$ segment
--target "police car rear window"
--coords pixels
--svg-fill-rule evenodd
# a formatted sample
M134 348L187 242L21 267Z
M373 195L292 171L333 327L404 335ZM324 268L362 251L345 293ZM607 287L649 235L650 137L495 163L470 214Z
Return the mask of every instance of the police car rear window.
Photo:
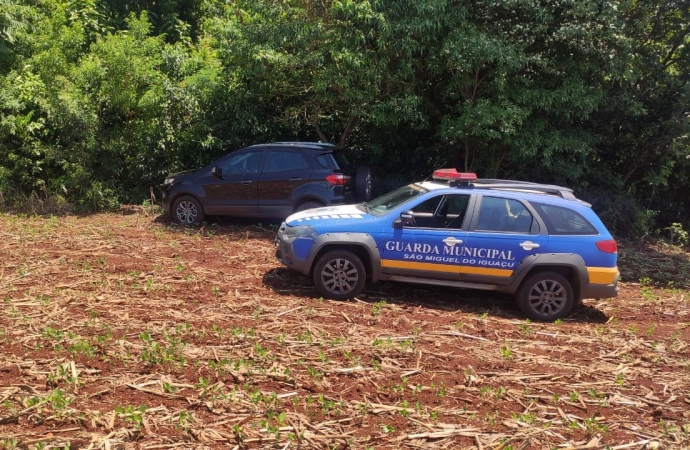
M594 235L599 234L595 227L580 214L568 208L552 205L533 203L533 205L537 210L544 221L547 227L549 234L556 235Z

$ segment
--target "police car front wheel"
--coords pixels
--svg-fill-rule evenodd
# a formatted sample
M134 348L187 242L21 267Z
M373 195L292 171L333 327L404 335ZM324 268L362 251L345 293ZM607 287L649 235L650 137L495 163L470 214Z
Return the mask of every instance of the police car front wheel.
M544 321L553 321L563 318L569 314L574 304L574 291L569 281L563 276L554 272L539 272L527 277L523 282L516 295L516 299L519 307L527 317L533 320Z
M313 281L318 292L324 297L339 300L351 299L358 295L363 290L366 280L366 272L365 267L360 258L352 252L344 250L334 250L326 253L318 259L313 268Z

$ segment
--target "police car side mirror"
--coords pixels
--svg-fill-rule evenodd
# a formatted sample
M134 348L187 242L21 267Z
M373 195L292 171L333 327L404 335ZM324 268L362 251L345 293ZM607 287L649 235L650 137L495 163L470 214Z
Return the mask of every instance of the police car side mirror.
M405 211L407 212L402 212L400 215L400 226L402 227L409 226L413 226L415 225L414 214L412 211Z

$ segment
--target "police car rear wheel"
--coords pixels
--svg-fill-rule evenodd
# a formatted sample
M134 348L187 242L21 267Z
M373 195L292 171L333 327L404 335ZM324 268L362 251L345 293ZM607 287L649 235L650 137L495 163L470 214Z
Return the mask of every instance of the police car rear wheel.
M563 318L569 314L574 304L574 291L569 281L563 276L554 272L541 272L530 276L523 282L516 295L516 299L519 307L528 318L539 321L553 321Z
M366 280L366 271L364 265L358 256L351 252L344 250L335 250L326 253L320 257L314 266L313 273L313 281L318 292L324 297L339 300L351 299L358 295L363 290Z

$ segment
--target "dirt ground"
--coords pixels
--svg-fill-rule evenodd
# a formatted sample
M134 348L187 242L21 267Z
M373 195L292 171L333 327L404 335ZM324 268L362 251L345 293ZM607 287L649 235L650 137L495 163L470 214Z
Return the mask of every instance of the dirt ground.
M551 324L528 322L508 297L478 292L386 283L370 285L356 301L340 302L319 299L309 279L283 269L274 257L274 224L252 222L187 229L170 226L164 217L142 210L134 214L42 218L0 214L0 449L27 448L151 449L192 448L360 449L377 448L559 449L690 448L689 254L669 248L624 246L620 250L623 280L618 298L590 301L564 321Z

